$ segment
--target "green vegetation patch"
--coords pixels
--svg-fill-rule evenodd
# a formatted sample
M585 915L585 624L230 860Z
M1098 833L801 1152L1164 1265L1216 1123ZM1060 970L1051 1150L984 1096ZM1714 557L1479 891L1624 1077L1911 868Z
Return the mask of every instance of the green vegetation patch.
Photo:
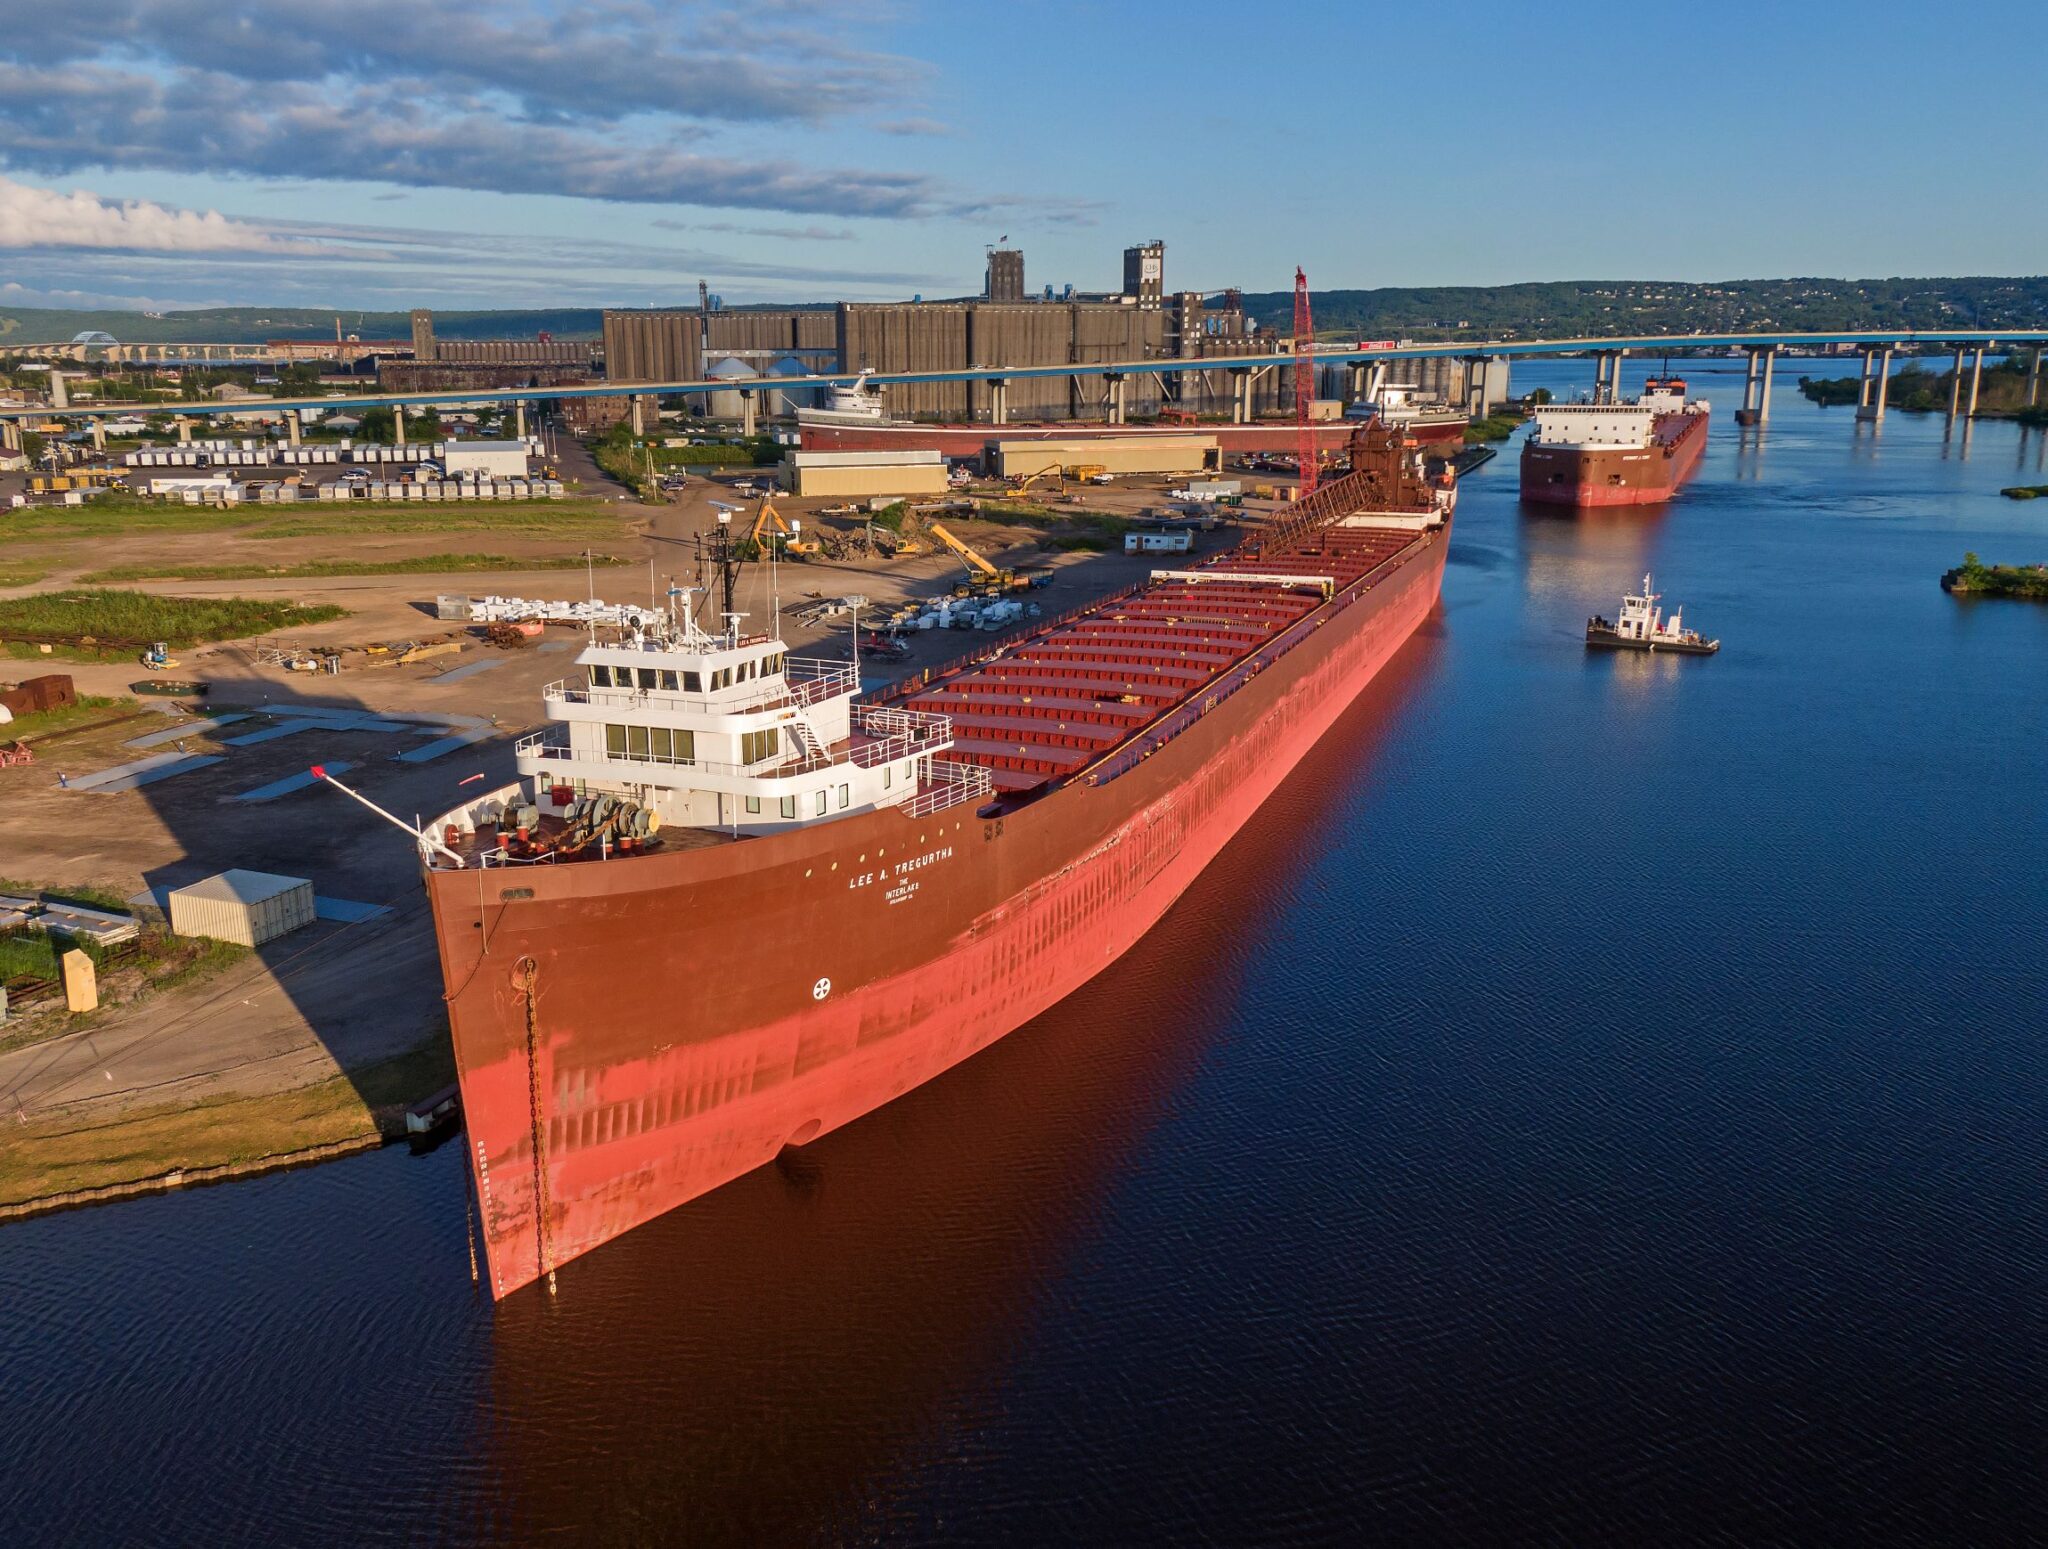
M141 713L141 707L135 700L117 696L80 695L74 704L51 709L20 714L0 727L0 743L16 740L33 741L44 739L84 726L119 718L124 713ZM9 884L0 881L0 891L10 891Z
M48 573L46 569L18 566L0 565L0 588L9 588L29 586L41 581Z
M653 449L653 459L658 468L682 466L766 466L780 462L781 450L770 438L758 438L751 441L695 444L679 447L658 447Z
M1474 444L1507 440L1523 424L1523 416L1518 413L1500 413L1476 420L1469 424L1464 431L1464 439L1467 444Z
M1985 566L1975 552L1966 554L1962 565L1946 573L1941 580L1944 588L1954 593L2048 601L2048 564Z
M2004 487L2000 492L2005 497L2017 500L2028 500L2048 496L2048 485Z
M89 539L97 543L124 537L228 533L255 539L342 538L479 530L563 538L610 537L622 531L622 514L601 501L297 502L283 505L254 503L214 507L106 494L79 506L37 505L0 513L0 534L10 541L30 539Z
M76 588L0 600L0 635L15 641L91 641L111 646L164 640L181 649L201 642L243 638L341 618L345 610L331 605L303 606L292 602L238 598L187 598L108 588Z
M249 564L201 565L131 564L85 574L80 579L85 585L151 579L198 580L293 579L478 571L528 571L585 568L584 555L521 556L479 553L439 553L427 555L356 561L312 561L274 565ZM591 560L600 567L625 563L618 556L595 555Z

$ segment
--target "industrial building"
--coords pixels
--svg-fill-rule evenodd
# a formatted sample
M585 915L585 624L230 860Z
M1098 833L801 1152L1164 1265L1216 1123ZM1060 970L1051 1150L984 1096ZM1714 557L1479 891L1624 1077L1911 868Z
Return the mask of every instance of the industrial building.
M1122 291L1078 296L1071 287L1029 296L1022 250L996 246L988 251L983 298L894 303L841 303L833 307L724 311L702 303L696 310L606 311L602 317L606 376L619 382L701 380L714 374L734 381L802 374L960 370L976 366L1088 366L1125 360L1273 353L1284 358L1288 341L1246 323L1240 291L1168 293L1165 283L1165 244L1155 240L1124 250ZM1081 370L1074 375L1019 379L1006 384L1006 414L1017 420L1101 419L1106 415L1109 389L1100 376ZM1124 413L1140 419L1170 409L1207 414L1229 413L1232 388L1226 372L1129 378L1124 384ZM954 422L989 419L992 393L987 383L884 384L883 409L893 417ZM1251 386L1253 412L1286 412L1292 405L1291 366L1278 358ZM643 396L643 416L654 406Z
M778 470L779 483L797 497L863 499L878 496L907 496L944 495L949 489L945 454L935 450L904 450L900 451L788 452Z
M991 472L1006 479L1027 478L1052 471L1093 465L1112 475L1177 475L1221 467L1217 436L1190 433L1134 436L1078 436L1061 439L996 439L990 443L992 454L987 460Z
M445 471L451 477L474 474L489 478L523 478L527 473L531 449L525 440L449 440L445 445L442 460Z

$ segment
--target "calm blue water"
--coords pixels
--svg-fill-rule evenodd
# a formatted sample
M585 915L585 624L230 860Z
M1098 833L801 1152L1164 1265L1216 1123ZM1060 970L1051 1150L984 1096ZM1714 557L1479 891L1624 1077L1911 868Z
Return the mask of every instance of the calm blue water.
M1561 518L1518 509L1512 450L1466 483L1441 615L1157 933L1085 992L935 1086L564 1270L555 1304L529 1292L494 1310L469 1287L457 1152L399 1153L0 1229L0 1542L89 1543L619 1542L1998 1543L2037 1537L2048 1505L2048 1017L2047 606L1951 601L1935 582L1961 555L2048 560L2048 504L2001 501L2000 484L2047 481L2040 436L1980 425L1966 445L1899 413L1876 435L1799 401L1787 372L1766 439L1738 437L1735 369L1690 375L1720 408L1701 475L1669 510ZM1725 650L1705 662L1588 657L1578 632L1646 572ZM1518 386L1589 381L1577 365L1518 369Z

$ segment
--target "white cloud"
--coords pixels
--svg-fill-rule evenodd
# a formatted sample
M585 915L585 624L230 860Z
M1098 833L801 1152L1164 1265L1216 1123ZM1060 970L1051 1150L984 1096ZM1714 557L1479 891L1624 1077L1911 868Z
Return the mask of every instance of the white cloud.
M0 174L0 248L16 250L67 248L169 253L216 253L239 252L302 255L326 252L319 244L281 237L259 225L226 217L218 212L180 209L142 200L114 201L80 189L65 193L24 184Z

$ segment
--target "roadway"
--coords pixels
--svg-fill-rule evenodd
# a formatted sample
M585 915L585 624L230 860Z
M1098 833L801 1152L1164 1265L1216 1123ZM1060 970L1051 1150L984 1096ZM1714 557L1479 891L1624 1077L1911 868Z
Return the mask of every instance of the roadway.
M1403 359L1521 357L1612 353L1656 354L1684 350L1759 350L1792 347L1857 346L1889 349L1925 343L1952 346L2048 346L2048 330L1901 331L1695 334L1450 342L1389 346L1317 347L1313 358L1317 365L1362 365ZM750 390L750 379L704 378L661 382L610 381L575 386L448 390L431 392L344 394L340 396L199 403L102 403L84 406L0 408L0 420L88 419L128 414L170 414L202 419L239 413L327 412L375 407L533 402L630 394L663 396ZM1240 356L1172 358L1007 367L986 366L907 372L843 372L755 379L759 390L777 393L852 383L862 376L875 385L1005 381L1082 376L1107 378L1240 370L1262 371L1293 364L1292 352Z

